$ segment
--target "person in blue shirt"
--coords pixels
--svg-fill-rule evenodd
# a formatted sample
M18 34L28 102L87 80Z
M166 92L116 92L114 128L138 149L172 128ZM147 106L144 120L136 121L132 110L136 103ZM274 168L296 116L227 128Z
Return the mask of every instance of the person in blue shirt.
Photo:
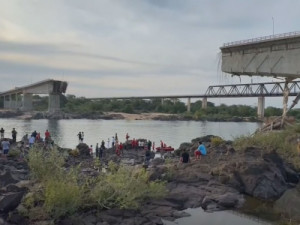
M197 149L195 154L196 158L197 159L201 159L202 154L203 155L206 155L207 153L206 147L204 145L200 140L199 144L198 149Z

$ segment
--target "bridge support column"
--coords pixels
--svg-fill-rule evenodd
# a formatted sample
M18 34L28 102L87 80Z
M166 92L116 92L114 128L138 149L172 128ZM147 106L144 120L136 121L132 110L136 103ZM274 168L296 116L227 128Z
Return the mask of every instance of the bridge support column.
M259 119L263 119L264 117L265 101L265 97L261 97L263 96L259 97L258 98L258 103L257 112L257 116Z
M190 112L191 110L191 98L188 98L187 101L187 112Z
M60 111L60 94L49 94L49 100L48 111L51 112Z
M23 93L23 99L22 110L25 111L31 111L33 107L32 106L32 94L27 93Z
M202 100L202 109L206 109L207 107L207 97L204 97Z
M4 109L9 109L10 107L10 99L9 95L5 95L7 96L4 96Z

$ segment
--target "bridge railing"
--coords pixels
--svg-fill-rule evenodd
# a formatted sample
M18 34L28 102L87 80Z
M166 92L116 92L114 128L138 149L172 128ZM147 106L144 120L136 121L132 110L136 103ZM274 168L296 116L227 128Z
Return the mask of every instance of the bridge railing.
M223 47L228 47L240 45L254 43L258 43L264 41L271 40L275 40L284 38L289 37L289 38L293 37L297 37L300 36L300 31L297 31L293 32L283 33L281 34L271 35L254 38L243 40L231 42L225 43L224 42Z

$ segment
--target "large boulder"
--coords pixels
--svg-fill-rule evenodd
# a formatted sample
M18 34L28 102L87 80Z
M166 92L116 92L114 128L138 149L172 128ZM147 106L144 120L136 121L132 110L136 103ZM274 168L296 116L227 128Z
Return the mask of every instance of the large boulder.
M0 196L0 212L5 213L6 213L13 210L18 206L21 201L22 198L25 193L26 192L17 192L15 193L8 193L4 195Z
M244 152L239 154L236 158L222 163L211 170L211 174L218 177L219 181L236 189L251 196L261 199L276 200L289 188L290 188L294 182L294 186L299 180L297 173L287 165L285 165L282 159L274 152L262 155L260 149L249 148Z
M6 171L2 174L0 174L0 188L4 187L9 184L17 183L19 181L15 179L12 176L10 171Z
M90 152L89 147L88 145L84 143L81 143L77 145L76 148L78 149L81 156L90 156Z
M279 213L284 215L288 218L295 220L300 221L300 216L299 212L300 206L300 185L298 185L298 188L294 188L286 191L281 197L281 198L276 201L274 205L274 209L279 212Z

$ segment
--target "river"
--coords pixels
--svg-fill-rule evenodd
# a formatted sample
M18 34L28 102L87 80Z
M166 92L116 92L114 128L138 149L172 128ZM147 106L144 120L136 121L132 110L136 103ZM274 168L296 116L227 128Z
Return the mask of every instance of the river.
M117 133L120 141L125 141L125 136L127 132L130 136L130 139L135 138L142 138L149 139L157 144L161 139L167 144L177 149L182 142L189 142L194 138L211 134L219 136L227 140L231 140L236 137L243 135L247 135L252 133L261 126L261 123L239 122L213 122L191 121L163 121L141 120L90 120L86 119L68 120L29 120L7 119L0 119L0 127L5 128L5 137L11 137L11 129L15 127L18 133L17 140L19 140L26 134L30 134L35 130L41 133L42 138L47 128L49 130L55 143L62 147L71 148L75 148L78 143L78 139L77 135L79 131L84 131L84 142L95 147L95 144L112 137Z
M84 142L90 145L94 145L102 140L106 141L117 133L120 141L124 141L126 133L130 134L130 138L146 138L157 143L161 140L177 149L182 142L189 142L194 138L211 134L219 136L226 140L230 140L242 135L248 135L252 133L261 126L261 123L239 122L213 122L191 121L163 121L141 120L90 120L86 119L74 120L30 120L8 119L0 119L0 129L2 126L5 130L5 137L11 137L11 131L13 127L18 131L17 140L21 139L23 135L30 134L35 130L41 133L42 138L45 132L48 128L55 143L62 147L71 148L75 148L78 143L78 139L77 135L79 131L84 131ZM187 209L187 212L191 214L191 217L182 218L172 222L165 222L166 225L178 224L179 225L190 225L203 224L223 225L228 224L233 224L256 225L266 223L255 219L250 219L242 214L238 215L227 211L211 213L207 213L200 209Z

